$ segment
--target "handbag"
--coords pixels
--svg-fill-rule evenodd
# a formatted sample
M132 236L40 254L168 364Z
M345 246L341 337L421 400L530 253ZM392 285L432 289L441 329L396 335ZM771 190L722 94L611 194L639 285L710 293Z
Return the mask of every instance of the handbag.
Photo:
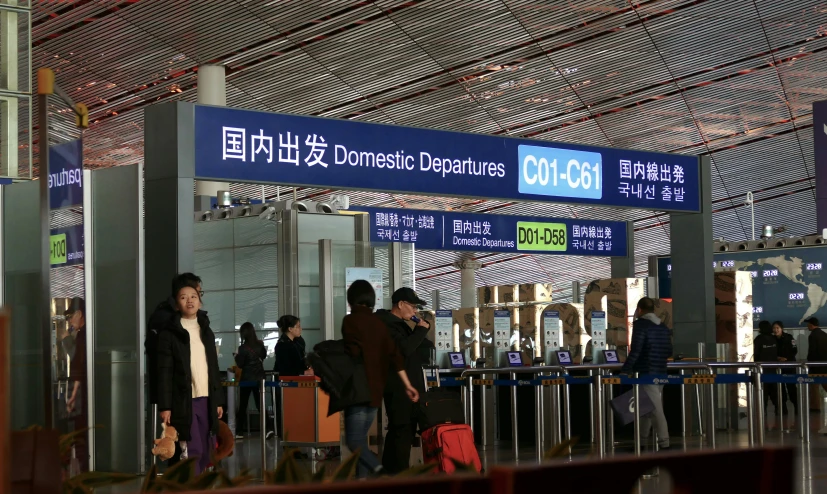
M627 425L635 421L635 410L634 389L629 391L615 398L611 401L611 405L618 420L622 425ZM654 410L654 406L647 393L642 390L639 391L640 405L640 416L642 417Z

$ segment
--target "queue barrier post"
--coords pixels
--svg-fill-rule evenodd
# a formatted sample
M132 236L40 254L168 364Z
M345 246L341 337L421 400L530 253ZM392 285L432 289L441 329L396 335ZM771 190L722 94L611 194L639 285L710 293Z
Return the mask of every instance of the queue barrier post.
M749 368L745 373L750 381L746 386L747 400L747 406L748 436L749 446L753 447L755 443L755 435L754 418L755 408L754 404L753 373Z
M603 430L603 423L604 419L603 408L604 407L603 400L602 376L598 369L593 378L594 385L593 389L594 403L594 410L593 415L595 419L593 424L593 428L596 444L598 454L598 458L602 459L605 455L605 448Z
M639 379L639 375L636 371L634 374L635 382L633 385L634 403L634 414L635 418L634 423L634 447L636 456L640 456L641 452L641 432L640 421L641 417L640 412L640 389L637 380Z
M266 381L263 377L259 383L260 401L262 410L259 410L260 425L261 449L262 478L264 478L264 473L267 469L266 452Z

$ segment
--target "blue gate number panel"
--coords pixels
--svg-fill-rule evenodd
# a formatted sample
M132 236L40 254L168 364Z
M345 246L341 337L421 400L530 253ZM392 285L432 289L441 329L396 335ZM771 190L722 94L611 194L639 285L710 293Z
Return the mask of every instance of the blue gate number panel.
M370 213L371 241L379 243L392 242L414 243L419 249L484 252L512 252L593 256L625 256L627 252L626 223L619 222L565 218L530 217L503 215L460 213L392 208L353 207L353 210Z
M481 197L495 199L556 202L670 211L699 211L699 165L696 157L641 151L557 143L526 139L275 113L196 105L194 109L195 177L201 179L216 179L241 182L260 182L343 189L371 190L454 197Z

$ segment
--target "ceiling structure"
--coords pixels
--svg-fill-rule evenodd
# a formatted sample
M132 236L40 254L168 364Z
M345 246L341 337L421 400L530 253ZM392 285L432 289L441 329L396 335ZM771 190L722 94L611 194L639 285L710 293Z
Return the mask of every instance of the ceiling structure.
M827 1L821 0L568 0L378 0L374 1L312 0L66 0L59 2L40 0L33 4L33 67L50 66L73 98L89 105L91 126L84 134L86 166L105 167L143 162L143 109L159 101L195 101L198 64L214 63L226 65L228 106L578 143L712 156L714 237L733 241L751 237L749 210L743 206L747 191L755 194L756 222L786 226L789 236L816 233L811 104L827 93ZM370 192L350 192L352 204L625 220L635 221L637 272L646 273L648 255L669 253L669 215L663 213L548 204L422 197ZM609 276L609 259L505 254L477 254L484 266L477 276L480 284L552 282L565 300L573 282ZM419 251L416 257L418 289L458 288L457 253ZM233 194L260 198L262 186L233 184ZM301 188L299 197L322 197L335 191ZM264 194L273 197L277 188L266 186Z

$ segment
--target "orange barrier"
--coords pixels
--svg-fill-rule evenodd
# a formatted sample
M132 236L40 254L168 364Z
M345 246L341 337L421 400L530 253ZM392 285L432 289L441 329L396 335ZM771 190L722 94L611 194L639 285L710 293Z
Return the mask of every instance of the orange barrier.
M636 457L630 455L597 461L591 460L576 460L568 463L558 462L522 467L493 467L489 474L492 494L523 494L536 490L537 486L554 486L555 492L609 492L630 493L641 476L659 467L661 472L668 471L673 481L673 493L731 494L737 492L748 492L752 494L784 494L793 492L794 448L763 448L744 450L725 450L666 453Z
M289 446L338 446L340 442L340 414L336 413L328 417L329 396L318 386L320 378L313 376L285 376L279 380L284 383L298 383L298 387L282 387L282 398L281 403L282 413L284 445Z

